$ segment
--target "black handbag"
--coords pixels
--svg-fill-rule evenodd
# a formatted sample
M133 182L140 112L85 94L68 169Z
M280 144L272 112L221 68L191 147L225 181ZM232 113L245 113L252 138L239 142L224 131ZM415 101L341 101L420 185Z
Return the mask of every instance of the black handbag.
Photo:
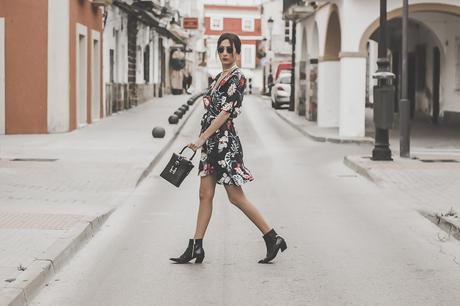
M180 154L189 146L185 146L180 152L179 154L173 153L172 157L160 175L162 177L169 182L178 188L180 185L193 168L194 166L192 160L196 154L196 150L190 159L188 159Z

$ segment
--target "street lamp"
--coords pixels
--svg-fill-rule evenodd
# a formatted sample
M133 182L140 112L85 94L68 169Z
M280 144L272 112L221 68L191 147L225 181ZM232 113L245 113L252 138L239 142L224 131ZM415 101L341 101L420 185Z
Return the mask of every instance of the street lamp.
M268 81L269 95L271 95L271 91L273 83L272 66L272 34L274 23L274 19L273 21L272 17L269 17L268 21L267 19L267 25L269 33L270 40L269 43L269 72Z
M390 63L387 54L387 0L380 0L380 24L379 33L378 56L378 62L377 60L378 69L374 76L372 76L378 80L377 86L374 86L374 112L375 134L375 145L372 154L372 160L385 161L392 160L390 147L389 146L389 129L391 129L393 121L395 92L395 88L392 83L395 76L390 70Z
M266 62L264 62L263 65L263 88L262 93L265 94L266 92ZM264 58L266 58L266 53L265 51L267 38L265 37L263 37L262 41L264 42L263 45L264 49L263 49L265 53Z

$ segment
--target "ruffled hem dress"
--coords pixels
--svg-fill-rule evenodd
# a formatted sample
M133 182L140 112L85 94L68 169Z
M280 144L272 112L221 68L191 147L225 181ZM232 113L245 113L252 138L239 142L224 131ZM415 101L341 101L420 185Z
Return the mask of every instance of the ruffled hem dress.
M204 97L203 101L206 112L203 116L201 122L201 130L200 135L208 128L221 111L229 112L230 116L226 122L211 136L206 141L201 148L201 155L198 170L198 176L215 175L218 184L239 186L254 179L250 171L243 163L243 149L233 121L241 112L242 103L246 84L246 79L239 69L235 68L221 80L214 92L213 89L221 74L217 75Z

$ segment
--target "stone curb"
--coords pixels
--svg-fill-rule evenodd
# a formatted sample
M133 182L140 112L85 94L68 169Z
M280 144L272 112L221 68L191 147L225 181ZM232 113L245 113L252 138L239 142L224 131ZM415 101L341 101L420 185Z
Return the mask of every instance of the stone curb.
M85 217L76 225L61 237L56 240L51 246L38 257L36 257L33 263L27 267L27 270L20 274L15 281L1 288L0 305L17 306L27 305L40 290L43 285L54 275L76 254L79 249L93 237L107 219L117 209L115 208L102 215L93 217ZM188 115L179 126L172 137L144 170L136 183L136 187L148 176L154 167L173 143L199 103L198 103L190 110ZM196 101L203 93L190 97Z
M455 238L455 239L460 240L460 221L457 217L449 216L439 216L438 219L439 224L443 224L444 227L447 233Z
M2 288L0 299L0 305L17 306L27 305L40 290L43 285L65 265L82 246L92 238L115 209L113 209L104 214L91 218L85 218L72 228L60 238L53 243L50 247L39 256L35 258L34 262L26 268L28 269L20 274L15 281Z
M426 211L419 211L423 216L435 224L441 229L446 232L448 236L442 239L449 240L451 236L460 241L460 219L456 216L447 216L436 214L431 213Z
M381 180L370 173L371 168L367 168L361 165L353 160L348 156L345 156L343 161L345 165L357 173L364 177L368 179L372 182L376 184L380 184Z
M150 163L144 170L138 179L136 183L136 187L149 175L155 166L161 159L164 155L167 150L169 150L169 149L174 141L178 136L180 132L185 125L185 124L191 116L195 111L197 107L198 103L194 103L194 104L191 108L187 117L183 120L182 119L182 124L180 125L179 126L172 137L156 155ZM196 102L196 100L204 94L204 92L191 97L190 99L192 99Z
M327 142L339 144L348 144L352 143L357 144L374 144L374 140L368 137L358 138L333 137L329 137L318 135L309 131L301 126L293 122L286 116L280 111L272 109L277 115L292 127L297 130L302 134L310 138L315 141L320 142ZM269 100L269 98L264 96L259 96L264 100Z

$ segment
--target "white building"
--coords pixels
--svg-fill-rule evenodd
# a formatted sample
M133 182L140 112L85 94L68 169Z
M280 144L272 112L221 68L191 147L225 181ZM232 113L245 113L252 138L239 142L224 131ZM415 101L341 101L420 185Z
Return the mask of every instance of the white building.
M319 5L310 16L297 22L296 71L305 70L308 78L312 69L316 69L316 58L318 62L317 88L310 86L310 79L305 82L302 89L297 91L296 108L302 91L304 89L306 99L317 94L317 119L319 127L338 127L340 136L365 136L365 105L372 102L371 88L374 82L370 77L375 71L377 31L379 26L379 1L334 0L332 1L318 1ZM460 4L458 0L431 1L415 0L409 2L409 98L412 103L412 111L414 115L437 117L450 120L460 114ZM389 48L392 70L398 76L396 83L399 90L401 63L401 29L402 1L396 0L388 0ZM312 106L307 102L307 108Z

